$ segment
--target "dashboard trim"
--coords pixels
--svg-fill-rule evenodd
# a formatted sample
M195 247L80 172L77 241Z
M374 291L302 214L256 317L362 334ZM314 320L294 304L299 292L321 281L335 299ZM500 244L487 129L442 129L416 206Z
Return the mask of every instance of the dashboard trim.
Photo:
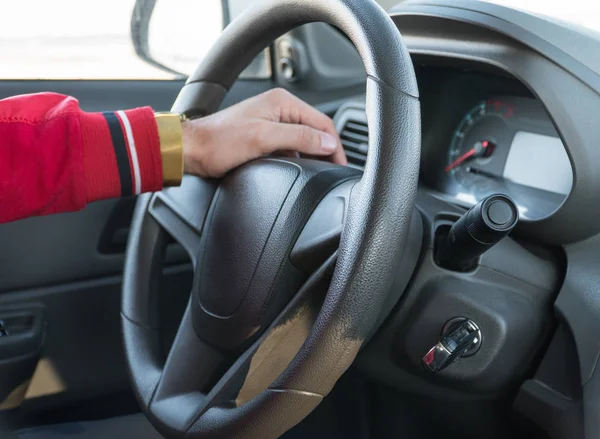
M515 39L549 59L553 60L596 90L600 90L600 76L593 69L588 66L589 60L578 59L570 53L560 48L568 37L564 32L569 32L571 37L581 39L582 35L548 18L537 17L527 13L490 3L455 0L451 4L427 0L423 1L409 1L395 7L391 13L392 17L405 14L446 18L474 25L494 31ZM535 29L539 32L545 32L543 36L536 34L528 29ZM543 21L543 26L537 26L534 21ZM558 31L563 39L556 38ZM414 12L409 12L413 8L418 9Z

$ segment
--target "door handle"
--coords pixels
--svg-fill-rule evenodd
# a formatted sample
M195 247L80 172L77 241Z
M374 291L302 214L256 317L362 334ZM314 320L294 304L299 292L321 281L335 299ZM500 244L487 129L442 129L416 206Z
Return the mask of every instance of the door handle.
M43 342L45 331L45 320L42 306L27 308L0 308L0 361L34 353L40 350Z
M5 411L18 407L23 401L29 383L35 371L43 345L46 325L44 315L44 310L40 305L24 308L10 307L0 308L0 415Z

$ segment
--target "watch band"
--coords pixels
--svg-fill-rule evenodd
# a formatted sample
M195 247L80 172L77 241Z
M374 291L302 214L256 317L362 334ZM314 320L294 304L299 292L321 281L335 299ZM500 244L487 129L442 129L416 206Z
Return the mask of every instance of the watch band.
M155 118L158 130L160 141L160 149L162 162L163 182L163 186L176 186L180 184L183 176L184 167L183 154L183 144L182 123L188 119L183 115L175 113L161 113L155 113Z

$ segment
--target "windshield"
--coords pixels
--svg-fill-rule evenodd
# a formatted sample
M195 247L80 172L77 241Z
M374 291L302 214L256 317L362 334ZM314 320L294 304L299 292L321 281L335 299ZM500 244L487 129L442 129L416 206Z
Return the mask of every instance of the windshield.
M559 20L582 26L600 33L600 0L492 0L478 0L505 6L530 12L540 15L544 15ZM379 4L387 10L391 9L395 5L402 2L398 0L377 0ZM453 0L445 0L449 3L453 3Z

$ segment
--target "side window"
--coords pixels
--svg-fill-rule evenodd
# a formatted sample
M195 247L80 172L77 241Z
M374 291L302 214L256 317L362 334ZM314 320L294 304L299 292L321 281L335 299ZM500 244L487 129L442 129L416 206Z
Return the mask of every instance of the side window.
M256 3L252 0L137 0L134 16L136 20L133 32L134 45L139 55L153 64L183 76L189 76L213 44L225 26L246 8ZM271 76L270 56L268 50L264 50L240 76L247 78L267 78Z
M126 79L165 80L189 75L220 34L232 16L251 3L245 0L103 0L99 1L77 0L21 0L3 3L0 21L0 79Z
M172 70L175 75L184 76L189 76L198 63L211 47L229 20L228 13L227 3L220 0L137 0L133 14L132 39L136 51L141 58L156 66L161 66L165 70Z

